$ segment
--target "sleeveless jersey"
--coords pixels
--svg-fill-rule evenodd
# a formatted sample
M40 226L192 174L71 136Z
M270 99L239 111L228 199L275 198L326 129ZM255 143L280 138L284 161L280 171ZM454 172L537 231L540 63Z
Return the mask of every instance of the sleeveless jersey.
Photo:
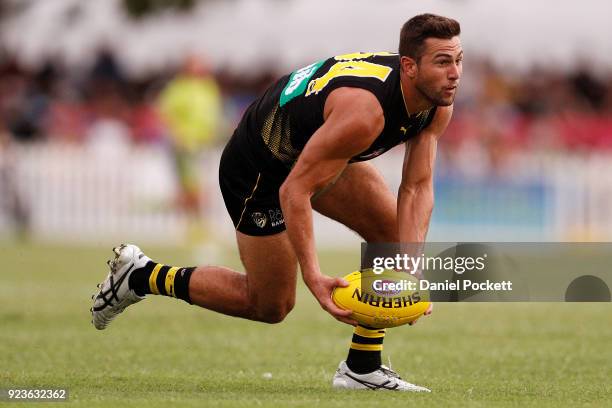
M246 110L241 126L246 126L246 133L250 147L265 145L274 158L290 169L295 163L300 153L312 135L324 123L323 114L325 101L331 91L340 87L354 87L368 90L375 95L383 109L385 122L384 128L368 149L351 158L351 162L370 160L415 136L430 124L435 114L436 107L409 116L406 110L400 85L400 71L398 54L384 52L378 53L356 53L337 56L311 64L281 78Z

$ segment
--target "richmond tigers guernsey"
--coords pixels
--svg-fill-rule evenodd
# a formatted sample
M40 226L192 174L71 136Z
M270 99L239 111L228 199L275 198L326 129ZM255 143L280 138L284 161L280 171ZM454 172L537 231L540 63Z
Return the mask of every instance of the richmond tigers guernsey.
M406 111L400 86L399 67L399 55L390 53L353 53L334 57L320 61L295 71L291 74L283 77L267 90L265 94L250 106L243 119L247 126L247 133L251 142L256 145L263 141L274 157L290 167L294 164L308 140L323 123L323 110L326 99L330 92L339 87L356 87L369 90L376 96L383 109L385 120L385 126L381 134L367 150L354 157L351 161L369 160L416 135L431 122L435 113L435 108L409 116Z
M383 52L379 53L355 53L332 57L309 65L281 78L258 99L249 106L223 153L220 171L220 184L226 205L237 229L250 235L267 235L284 230L284 223L278 197L278 189L289 173L309 139L324 122L323 115L325 101L330 92L339 87L354 87L366 89L376 96L383 109L385 123L383 131L366 150L351 158L351 162L370 160L415 136L432 122L436 107L409 116L406 110L400 85L400 73L399 58L397 54Z

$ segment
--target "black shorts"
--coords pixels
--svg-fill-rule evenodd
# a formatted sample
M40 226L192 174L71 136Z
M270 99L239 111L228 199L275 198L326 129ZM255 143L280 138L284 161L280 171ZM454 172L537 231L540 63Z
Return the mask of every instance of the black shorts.
M279 190L289 171L284 165L273 158L262 141L260 145L249 139L244 126L239 125L224 150L220 161L219 176L220 187L225 204L236 230L250 236L266 236L276 234L285 230L285 224L279 198Z

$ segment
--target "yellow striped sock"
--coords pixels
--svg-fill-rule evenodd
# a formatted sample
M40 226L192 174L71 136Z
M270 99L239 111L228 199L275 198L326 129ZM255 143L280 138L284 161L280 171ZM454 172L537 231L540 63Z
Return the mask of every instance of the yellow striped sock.
M149 277L149 286L152 294L158 295L160 294L159 290L157 286L157 277L159 273L160 269L165 265L159 263L157 264L156 264L150 276Z
M176 273L179 269L178 267L171 267L166 275L165 282L165 287L166 293L168 296L177 297L175 296L174 287L174 281Z
M357 326L354 330L347 359L347 364L351 370L357 373L362 374L371 372L379 368L382 363L381 358L385 333L385 329L378 329L368 328L361 326Z

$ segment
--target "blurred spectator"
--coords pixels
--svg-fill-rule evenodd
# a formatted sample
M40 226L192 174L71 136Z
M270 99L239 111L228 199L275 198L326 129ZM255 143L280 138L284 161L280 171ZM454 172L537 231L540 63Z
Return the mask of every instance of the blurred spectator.
M221 116L221 100L219 88L207 64L197 57L192 55L186 58L181 71L175 78L171 80L160 94L159 99L159 106L162 117L167 125L173 144L178 151L195 153L204 147L210 146L216 138Z
M20 141L31 141L43 137L44 120L48 106L48 86L50 79L46 75L53 75L44 70L37 74L23 75L15 64L8 63L0 72L1 81L0 86L0 111L2 120L14 138Z
M11 150L14 143L0 121L0 214L7 216L9 220L17 238L21 240L25 240L29 238L30 222L30 211L18 187L14 159L14 155L11 154Z
M160 116L157 106L157 92L156 85L150 81L146 81L139 85L132 96L133 102L130 124L133 141L138 144L147 144L151 145L164 143L167 131L164 123Z
M604 84L602 83L584 67L582 67L569 78L579 99L582 99L589 109L598 110L602 108L606 97L606 90Z
M91 122L85 134L85 142L95 151L103 155L107 154L112 155L114 151L123 151L131 144L131 132L128 125L130 117L130 109L126 91L127 85L119 68L115 62L112 54L103 51L93 68L91 76L88 82L87 96L91 111Z
M159 109L162 118L167 127L173 150L177 176L180 188L179 195L179 205L189 216L192 227L190 234L193 241L201 241L201 232L206 226L201 226L200 213L202 209L202 178L200 174L201 170L199 164L200 154L203 150L211 147L218 135L222 112L222 102L219 88L206 62L191 54L186 59L179 74L169 82L159 95Z

